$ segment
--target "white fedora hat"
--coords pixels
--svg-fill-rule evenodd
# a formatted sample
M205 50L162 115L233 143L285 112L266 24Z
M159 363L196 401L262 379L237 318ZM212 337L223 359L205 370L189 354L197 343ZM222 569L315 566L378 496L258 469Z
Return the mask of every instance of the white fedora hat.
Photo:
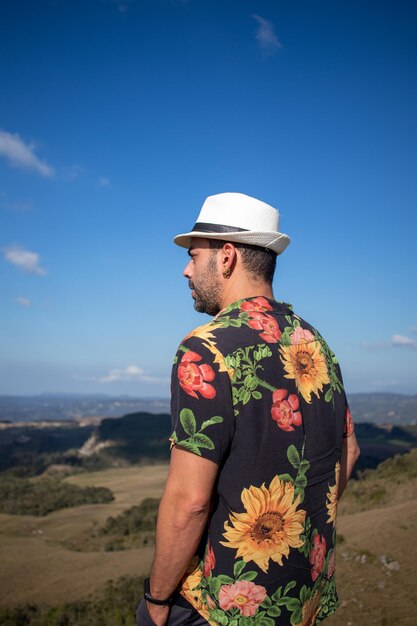
M277 209L261 201L241 193L223 193L210 196L205 200L195 224L191 232L177 235L173 241L178 245L185 248L190 248L192 238L200 237L254 245L272 250L278 255L284 251L290 242L290 238L285 234L278 232L279 224L279 213Z

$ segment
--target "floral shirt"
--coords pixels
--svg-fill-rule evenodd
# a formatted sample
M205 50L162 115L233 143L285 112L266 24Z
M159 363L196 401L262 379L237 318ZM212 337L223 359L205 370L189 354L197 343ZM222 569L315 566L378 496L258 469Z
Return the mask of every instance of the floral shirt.
M314 625L336 610L338 603L334 580L335 560L335 530L338 481L343 437L353 433L353 423L347 404L337 360L319 333L293 313L291 306L261 297L237 301L220 312L212 321L190 333L180 345L174 363L172 379L172 443L218 464L219 472L207 528L198 551L180 586L180 592L210 624L228 626Z

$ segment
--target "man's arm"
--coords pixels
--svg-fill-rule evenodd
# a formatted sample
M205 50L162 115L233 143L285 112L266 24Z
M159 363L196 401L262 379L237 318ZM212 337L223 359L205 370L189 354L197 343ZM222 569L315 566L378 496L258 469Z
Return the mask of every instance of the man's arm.
M155 554L150 577L150 587L151 595L161 599L170 597L174 591L194 555L207 522L213 488L219 467L215 463L175 446L172 450L168 476L158 512ZM153 621L159 626L165 625L169 612L169 608L148 603L148 611Z
M354 466L360 454L360 449L355 434L353 433L345 438L344 437L340 463L340 475L338 493L339 500L345 489L352 472Z

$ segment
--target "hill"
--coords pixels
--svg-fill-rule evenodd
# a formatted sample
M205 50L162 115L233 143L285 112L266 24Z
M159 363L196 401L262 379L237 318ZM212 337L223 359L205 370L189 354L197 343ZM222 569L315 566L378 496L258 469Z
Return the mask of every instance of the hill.
M113 492L114 500L99 504L90 504L59 510L42 517L0 514L0 606L15 606L27 603L38 605L45 604L56 606L85 599L89 594L101 591L109 580L115 581L122 577L142 576L148 573L152 557L152 547L144 546L124 550L76 551L67 546L84 533L91 533L92 528L109 528L109 517L121 521L124 513L148 498L160 498L167 471L167 464L139 467L119 468L79 474L66 478L64 483L81 487L103 487ZM42 620L35 625L44 626Z
M376 468L380 463L397 454L402 454L417 446L417 437L412 427L404 427L387 425L383 426L378 426L374 424L357 422L355 426L355 430L361 449L361 454L355 469L355 477L360 470Z
M146 464L168 460L169 456L169 438L171 431L170 418L168 414L141 413L128 414L121 418L110 418L101 420L96 426L90 422L67 422L19 424L0 425L0 472L7 472L20 477L36 476L45 473L73 473L77 471L94 470L136 464ZM358 422L355 429L361 446L361 456L357 469L375 468L380 462L398 453L406 452L417 445L416 427L382 426Z
M108 489L101 487L88 487L84 488L66 483L56 478L46 478L34 481L7 476L9 477L0 477L0 512L8 514L42 516L60 509L79 506L85 504L105 503L113 500L113 495Z
M102 420L95 432L97 446L99 446L98 457L113 464L124 463L142 463L157 460L167 460L169 456L169 437L171 433L171 422L169 414L153 414L141 412L127 415L121 418L111 418Z
M75 472L73 471L103 469L108 467L142 463L150 463L168 459L169 455L170 418L168 414L134 413L121 418L111 418L100 420L97 425L88 420L79 422L38 422L0 425L0 472L8 472L20 477L36 476L48 471Z
M69 465L73 467L80 466L81 462L78 456L78 450L93 433L95 429L94 425L86 425L68 421L63 422L43 423L0 424L0 472L13 470L14 475L27 476L32 476L41 474L49 467L54 464Z
M129 413L144 411L152 413L169 412L169 400L164 398L138 398L127 396L109 396L102 394L91 395L81 394L42 394L33 396L22 396L0 395L0 422L5 421L12 422L76 420L86 417L119 417Z
M389 424L396 425L417 424L417 395L409 395L390 393L356 393L352 394L348 394L348 400L352 414L356 423L361 422L369 422L377 424Z
M68 548L79 551L111 551L138 548L154 545L157 513L160 498L145 498L140 504L131 507L115 517L110 516L103 525L92 524L91 528L83 530L80 534L73 537L64 544ZM93 487L87 487L83 489L98 489ZM77 485L66 485L73 487Z
M168 439L171 432L170 419L168 415L155 415L144 413L137 413L120 418L103 420L92 435L93 444L90 451L91 459L103 466L142 463L152 460L167 460L169 456L169 450ZM356 432L361 448L361 456L357 467L357 471L369 468L375 468L379 463L396 454L405 453L417 445L417 436L409 429L405 427L380 426L358 422L356 426Z
M339 507L338 516L337 579L341 605L335 616L326 621L326 626L361 626L365 623L386 626L414 626L416 622L414 608L417 602L417 593L415 587L415 538L417 531L417 449L406 454L389 459L374 470L366 471L359 481L351 481Z
M99 527L112 529L114 523L122 530L129 522L124 512L145 498L159 498L167 466L123 468L78 475L65 480L71 484L108 487L115 495L115 502L58 512L44 518L14 518L0 514L0 558L3 565L0 582L3 591L0 612L0 623L6 626L61 626L85 626L134 625L134 608L140 596L141 576L146 575L150 564L151 552L148 548L128 549L123 552L76 552L66 549L61 542L84 529L89 530L94 520ZM379 626L415 626L414 607L416 603L414 541L417 530L417 449L387 460L376 469L363 472L359 480L351 482L339 506L338 517L337 577L341 606L334 616L325 621L326 626L360 626L364 624ZM108 523L109 514L116 522Z

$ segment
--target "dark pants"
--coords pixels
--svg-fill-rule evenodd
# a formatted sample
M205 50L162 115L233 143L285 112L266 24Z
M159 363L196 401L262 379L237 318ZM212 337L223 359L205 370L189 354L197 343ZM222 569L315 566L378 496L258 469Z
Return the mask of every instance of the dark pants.
M179 596L174 603L171 608L168 621L166 626L208 626L208 622L181 596ZM136 612L136 620L137 626L155 626L149 614L146 603L143 599L139 605Z

